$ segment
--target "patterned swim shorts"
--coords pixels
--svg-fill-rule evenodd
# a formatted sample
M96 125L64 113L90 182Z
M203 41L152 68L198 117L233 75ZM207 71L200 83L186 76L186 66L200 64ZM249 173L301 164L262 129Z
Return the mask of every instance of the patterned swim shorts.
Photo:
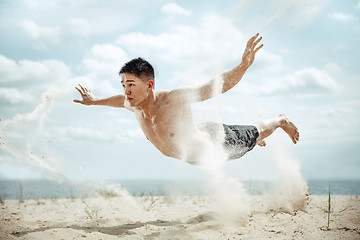
M222 143L225 150L228 154L228 160L232 160L237 159L241 157L249 151L253 149L256 144L256 141L259 136L259 132L255 126L247 125L228 125L217 123L210 122L206 122L198 125L199 129L206 132L210 135L211 140L215 142L215 143L219 143L219 135L222 134L220 127L222 126L225 135Z

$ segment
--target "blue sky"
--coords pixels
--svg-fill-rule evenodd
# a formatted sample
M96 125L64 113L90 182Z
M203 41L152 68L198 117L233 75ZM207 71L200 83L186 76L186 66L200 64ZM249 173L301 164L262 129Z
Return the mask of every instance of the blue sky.
M284 112L300 129L300 142L295 146L282 131L278 131L268 140L266 148L257 147L241 159L227 164L225 168L228 173L241 179L273 179L277 174L276 159L279 151L300 163L302 175L307 179L360 179L360 129L360 71L359 66L360 44L360 1L312 1L165 1L161 0L107 1L85 0L69 1L0 1L0 133L1 139L0 162L0 178L7 179L51 177L59 173L70 179L202 179L205 173L191 165L163 156L143 135L132 113L123 109L94 106L88 107L76 104L71 101L79 96L74 87L78 82L90 88L97 97L108 97L122 92L118 70L126 61L141 56L154 64L156 77L156 89L172 89L180 86L200 84L239 64L247 39L258 32L262 35L264 47L259 51L254 63L237 86L220 98L193 105L196 122L219 120L231 124L255 124L261 120Z

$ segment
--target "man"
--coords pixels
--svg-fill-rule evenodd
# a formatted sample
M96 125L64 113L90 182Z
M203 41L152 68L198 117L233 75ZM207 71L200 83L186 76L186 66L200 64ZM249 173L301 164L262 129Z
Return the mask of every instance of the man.
M222 84L217 84L217 80L213 80L199 86L178 88L171 91L154 91L154 69L148 62L140 58L134 59L125 64L119 72L124 90L124 94L102 99L97 98L86 88L81 85L77 88L83 99L73 101L86 105L100 105L123 108L133 111L147 139L161 152L167 156L185 160L190 163L195 164L204 163L203 156L215 146L221 145L228 159L236 159L253 149L254 145L265 146L264 139L272 134L274 130L280 127L286 132L295 144L299 139L299 134L295 125L287 119L285 115L281 114L272 119L262 121L256 126L225 125L214 123L207 123L196 126L193 120L191 109L192 103L206 100L214 96L219 92L224 93L234 87L241 79L254 60L256 52L262 48L262 44L256 48L262 37L258 38L259 34L255 34L248 42L240 64L230 71L222 74Z

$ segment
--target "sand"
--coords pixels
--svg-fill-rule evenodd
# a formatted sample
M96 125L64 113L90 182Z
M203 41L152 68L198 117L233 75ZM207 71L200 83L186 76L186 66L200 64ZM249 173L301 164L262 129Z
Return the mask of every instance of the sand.
M251 196L251 213L248 224L242 226L236 223L227 223L223 220L217 218L217 214L211 211L212 196L161 196L125 198L121 197L107 197L67 199L25 200L22 204L17 200L5 200L4 204L0 206L0 239L104 239L217 239L348 239L360 239L360 197L333 195L332 200L333 209L330 215L331 219L330 226L331 230L325 231L320 228L327 225L327 215L326 211L328 196L316 195L310 197L308 206L305 211L295 211L290 213L276 212L266 210L267 196Z

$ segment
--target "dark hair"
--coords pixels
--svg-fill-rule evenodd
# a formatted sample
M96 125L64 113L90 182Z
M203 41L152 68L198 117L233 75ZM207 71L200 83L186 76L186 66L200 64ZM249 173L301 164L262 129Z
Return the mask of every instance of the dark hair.
M140 57L138 58L133 59L126 63L124 65L120 70L119 75L123 74L124 73L130 73L135 75L140 78L145 82L150 79L154 81L154 70L150 63Z

